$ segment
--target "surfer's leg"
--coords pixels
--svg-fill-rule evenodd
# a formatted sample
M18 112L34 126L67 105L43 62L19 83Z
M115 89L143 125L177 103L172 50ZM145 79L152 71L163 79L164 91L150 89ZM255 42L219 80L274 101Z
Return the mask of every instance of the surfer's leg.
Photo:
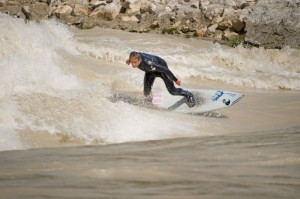
M176 88L172 79L171 79L167 76L165 74L161 74L160 76L163 80L170 94L174 95L178 95L185 96L187 95L187 91L184 90L180 88Z
M151 73L147 73L146 71L144 78L144 96L147 97L152 97L150 96L153 84L156 77L155 74Z
M194 97L192 93L186 90L184 90L180 88L176 88L172 79L171 79L167 76L165 74L161 74L160 76L163 80L170 94L175 95L180 95L185 97L187 102L187 104L190 108L191 107L195 106L196 103Z

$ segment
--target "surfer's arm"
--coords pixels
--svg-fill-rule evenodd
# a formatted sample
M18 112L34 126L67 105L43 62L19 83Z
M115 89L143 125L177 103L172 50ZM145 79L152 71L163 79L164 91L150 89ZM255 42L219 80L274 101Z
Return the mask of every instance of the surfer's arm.
M167 67L162 66L158 64L153 63L152 61L148 61L147 64L150 67L147 67L149 71L155 71L164 73L173 80L177 84L178 79L175 76Z

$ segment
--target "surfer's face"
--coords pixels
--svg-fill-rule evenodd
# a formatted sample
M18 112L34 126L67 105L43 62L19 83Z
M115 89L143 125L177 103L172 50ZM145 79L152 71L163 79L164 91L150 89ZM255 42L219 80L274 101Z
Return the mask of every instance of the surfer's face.
M139 58L132 58L131 57L130 62L133 68L136 68L140 65L141 61Z

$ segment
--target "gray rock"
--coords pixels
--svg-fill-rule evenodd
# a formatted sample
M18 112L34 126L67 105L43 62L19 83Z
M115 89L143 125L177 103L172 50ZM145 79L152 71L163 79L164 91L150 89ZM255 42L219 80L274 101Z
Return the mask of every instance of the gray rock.
M263 46L266 48L281 48L287 45L293 48L300 48L300 0L272 0L272 3L268 0L262 0L253 8L253 12L246 18L246 34L245 41L256 45Z
M62 5L60 6L54 11L55 15L59 17L59 16L64 15L70 15L73 10L72 7L71 7L68 5Z
M223 35L223 39L226 40L231 40L237 37L239 35L237 33L233 32L225 31Z
M108 28L116 28L129 31L138 32L148 32L148 31L160 33L193 35L200 37L208 37L214 40L230 40L238 34L246 34L245 38L247 42L268 48L280 48L287 45L293 48L300 48L300 0L149 0L40 0L0 0L0 11L9 14L13 16L36 21L51 17L56 17L66 24L75 25L82 28L90 28L97 26Z
M95 19L96 18L103 19L109 21L111 21L116 18L119 13L120 9L120 7L116 4L110 3L112 4L108 4L105 6L101 6L95 9L90 15L90 17Z
M224 11L224 7L222 5L216 4L211 4L205 7L203 7L202 13L203 13L205 18L209 20L213 20L216 16L217 17L223 16Z
M31 19L31 15L30 11L29 6L22 6L21 10L25 16L26 18L26 20L30 20Z
M75 4L74 6L73 13L75 16L88 16L89 14L88 6L84 5Z
M225 30L231 27L232 27L232 22L229 20L225 20L227 19L223 20L222 21L218 23L218 25L217 29L224 31Z
M6 5L7 4L7 0L0 0L0 7L2 7Z
M94 0L90 1L89 5L92 10L93 10L100 6L104 6L108 3L107 2L102 0L103 1L97 0Z
M233 29L237 32L240 32L244 30L245 28L245 22L240 18L236 18L232 20L232 25Z

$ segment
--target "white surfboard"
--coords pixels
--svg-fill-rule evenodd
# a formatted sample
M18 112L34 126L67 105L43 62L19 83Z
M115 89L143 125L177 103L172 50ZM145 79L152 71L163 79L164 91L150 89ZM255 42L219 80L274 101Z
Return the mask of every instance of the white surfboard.
M174 96L170 94L166 91L155 92L153 95L152 102L146 101L142 94L124 93L116 93L110 98L112 102L121 101L135 105L149 108L153 108L165 110L176 111L187 113L202 113L214 111L220 109L226 108L235 104L243 97L243 94L235 92L220 90L190 90L193 94L196 101L196 105L191 108L187 106L185 98L181 96Z
M235 92L220 90L190 90L193 94L196 101L196 105L191 108L187 106L185 98L181 96L174 96L170 94L166 91L159 92L154 94L153 98L152 103L161 108L171 110L189 113L201 113L208 112L220 109L226 108L233 105L239 101L243 96L243 94Z

